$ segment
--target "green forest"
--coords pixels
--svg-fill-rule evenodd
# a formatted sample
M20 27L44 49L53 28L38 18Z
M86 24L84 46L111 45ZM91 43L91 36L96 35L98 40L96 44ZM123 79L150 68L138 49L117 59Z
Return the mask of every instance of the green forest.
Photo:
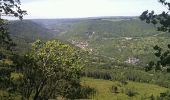
M169 13L164 11L160 14L156 14L153 12L145 11L139 16L121 16L82 18L45 19L24 19L24 17L29 11L22 10L20 7L20 0L2 0L4 5L0 5L0 9L3 8L0 12L0 100L89 100L166 100L170 100L170 40L170 18ZM165 0L159 0L159 3L166 7L170 8L170 3ZM1 16L11 16L20 20L7 20Z

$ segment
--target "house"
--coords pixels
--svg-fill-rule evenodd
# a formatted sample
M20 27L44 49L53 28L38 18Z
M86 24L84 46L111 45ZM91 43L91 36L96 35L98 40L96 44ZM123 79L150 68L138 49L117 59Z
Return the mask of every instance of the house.
M134 57L130 57L124 62L126 63L135 64L139 62L141 60L139 59Z

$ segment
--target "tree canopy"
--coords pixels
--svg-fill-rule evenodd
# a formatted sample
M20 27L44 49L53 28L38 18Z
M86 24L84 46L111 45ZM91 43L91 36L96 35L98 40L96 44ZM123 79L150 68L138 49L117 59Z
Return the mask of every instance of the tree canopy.
M22 16L26 14L26 11L21 9L20 4L21 6L21 4L20 0L1 0L0 3L0 16L10 16L19 17L17 18L21 19L24 17Z
M7 25L7 20L5 20L1 17L3 16L7 16L18 17L21 21L23 17L26 13L26 11L21 9L20 6L21 3L20 0L1 0L0 3L0 60L4 58L5 58L5 56L4 52L6 52L6 50L10 50L11 46L13 46L14 42L13 44L12 41L9 35L9 33Z
M0 0L0 89L7 90L8 92L14 89L14 85L13 87L11 79L10 77L12 72L14 72L16 70L13 66L12 68L13 62L11 59L13 55L12 50L12 46L14 46L14 43L13 43L11 38L10 37L8 29L8 21L2 18L4 17L1 16L7 16L16 17L22 20L24 14L25 16L26 12L27 11L23 11L20 7L20 0ZM11 97L9 95L9 98L7 97L6 99L9 99Z
M154 24L157 28L158 31L166 32L170 33L170 14L169 16L170 8L170 2L169 2L166 0L159 0L160 3L167 8L167 11L164 11L160 14L155 14L154 11L149 12L148 10L143 12L141 16L140 17L141 20L146 21L146 23L150 23ZM167 71L170 72L170 45L166 46L169 48L167 50L163 50L163 49L156 45L154 48L155 51L156 49L155 56L159 58L159 59L156 63L152 61L152 62L149 63L149 66L146 67L147 72L148 71L152 69L154 66L156 70L163 70L162 66L163 67L166 67Z
M170 9L170 2L167 2L167 0L159 0L160 3L167 8L167 10L162 12L161 14L155 14L155 12L153 11L149 12L148 10L143 12L141 16L140 17L141 20L146 21L146 23L151 23L157 26L158 31L169 32L170 32L170 17L169 13Z
M66 45L56 40L50 41L44 43L39 40L38 40L32 44L32 49L30 53L26 55L25 61L23 61L24 65L23 63L22 74L23 76L19 91L20 91L24 99L28 98L27 99L31 98L29 97L34 94L34 100L37 100L37 98L48 98L46 99L60 97L72 98L76 98L76 97L78 93L77 91L80 86L79 81L80 83L80 73L83 65L82 60L79 55L77 50L68 45Z

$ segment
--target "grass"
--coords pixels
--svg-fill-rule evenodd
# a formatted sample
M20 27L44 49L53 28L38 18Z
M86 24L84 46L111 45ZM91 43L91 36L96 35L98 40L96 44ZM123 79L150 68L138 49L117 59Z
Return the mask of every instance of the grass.
M96 90L96 94L95 95L90 97L91 99L96 100L150 100L150 96L153 95L154 97L159 96L160 93L165 92L169 89L165 88L155 85L143 83L131 82L129 80L127 85L120 84L122 83L116 81L116 82L111 81L107 80L98 79L88 78L82 78L81 80L81 84L87 86L88 86L95 89ZM134 96L130 97L127 95L126 94L128 90L133 90L131 91L138 93ZM113 93L111 88L113 87L111 86L117 86L118 88L118 92L120 93Z

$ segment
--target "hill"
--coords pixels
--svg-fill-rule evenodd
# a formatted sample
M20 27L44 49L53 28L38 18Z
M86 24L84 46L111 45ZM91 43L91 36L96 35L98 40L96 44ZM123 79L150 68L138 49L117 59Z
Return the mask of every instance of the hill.
M24 20L22 21L10 21L9 24L9 31L11 32L11 36L14 37L25 38L29 40L35 40L39 38L40 39L46 40L49 39L53 38L53 33L49 30L41 25L29 20Z
M151 36L159 33L155 30L154 26L150 25L140 21L141 20L135 19L129 19L125 20L117 19L93 19L91 20L86 20L75 23L74 22L71 26L71 29L66 32L64 32L61 34L59 35L62 37L66 37L64 38L71 37L69 38L75 37L85 39L99 39L104 38L121 37L136 37Z
M156 44L157 45L164 47L170 42L169 39L169 34L156 31L156 29L153 25L147 24L135 18L128 18L124 19L120 18L100 18L96 19L87 19L72 23L66 23L62 26L62 24L58 25L60 26L64 27L64 26L68 25L69 27L64 30L57 35L57 38L65 41L68 41L73 44L81 48L86 49L90 51L94 54L111 58L118 62L124 62L146 66L147 63L149 62L148 59L152 60L156 59L153 53L153 48Z
M170 42L169 38L169 34L164 33L156 31L154 26L141 21L135 17L99 17L95 18L91 18L69 19L37 19L29 20L21 22L15 21L10 24L14 26L10 29L13 33L11 35L17 44L20 44L22 48L27 48L27 45L37 39L47 40L54 37L62 41L66 41L76 46L86 50L90 51L93 55L92 59L103 59L107 59L106 63L100 65L106 65L111 61L125 63L136 64L144 66L151 60L155 60L156 59L153 52L153 46L158 45L164 47ZM97 58L96 56L101 56ZM96 63L100 61L98 60ZM21 44L19 43L24 42Z
M24 20L22 21L10 21L8 25L10 34L13 40L17 45L16 49L21 51L22 49L22 51L28 49L28 48L30 44L31 43L38 39L46 41L47 40L54 38L54 36L53 32L49 30L41 25L29 20Z
M101 18L74 19L49 19L18 21L11 21L9 24L11 34L10 34L12 38L17 45L15 49L20 55L24 51L28 51L31 43L38 39L45 41L56 38L61 40L64 43L69 44L77 49L82 49L86 52L80 51L80 54L85 62L85 66L82 72L80 73L83 78L81 79L81 85L92 88L96 90L96 94L92 95L91 99L104 100L118 100L116 99L124 100L128 99L130 100L147 99L151 99L157 97L160 93L164 92L170 88L170 74L162 72L156 72L156 69L149 72L145 72L144 67L140 66L146 66L148 62L152 60L156 60L154 54L154 50L152 49L155 45L159 45L161 47L165 47L170 41L169 35L161 32L157 32L153 26L140 21L140 20L131 17L105 18ZM0 95L8 95L7 91L0 90ZM10 77L21 76L17 73L11 73ZM92 77L90 78L84 78L85 77ZM8 60L6 62L10 63ZM21 61L19 58L19 62Z

